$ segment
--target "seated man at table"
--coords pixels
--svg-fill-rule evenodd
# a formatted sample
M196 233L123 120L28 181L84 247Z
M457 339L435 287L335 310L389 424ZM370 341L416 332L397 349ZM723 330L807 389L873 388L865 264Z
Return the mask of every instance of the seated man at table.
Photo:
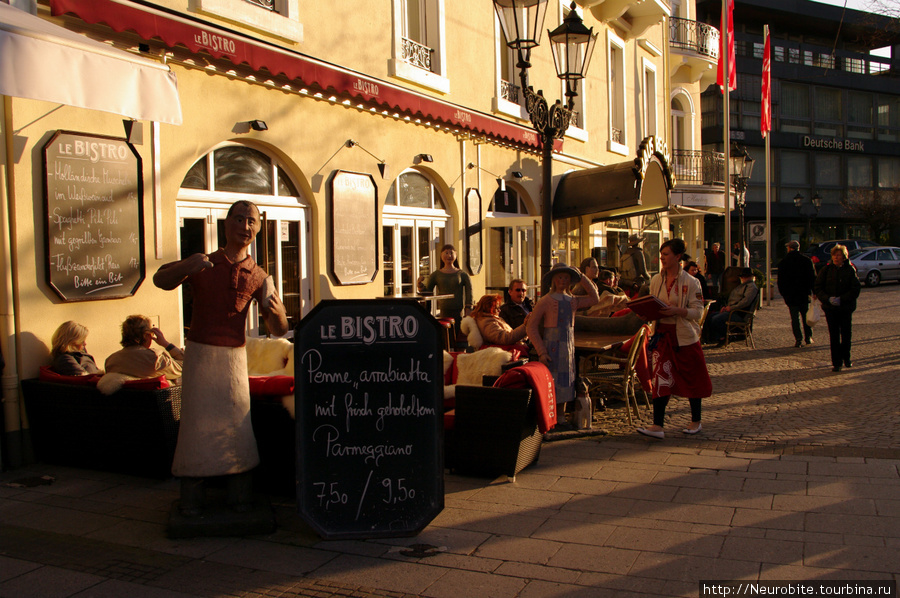
M526 318L531 312L533 308L533 303L527 296L527 284L521 279L512 279L509 285L508 292L509 300L501 306L499 313L499 317L509 324L511 328L515 329L524 324Z
M587 310L587 315L607 317L620 310L625 307L629 299L622 290L612 286L614 276L613 272L606 270L601 270L598 277L597 284L600 299L598 304L592 307Z
M734 288L729 295L727 303L719 312L710 316L710 327L713 338L717 342L716 347L721 347L725 345L726 339L727 321L738 321L743 322L746 314L733 312L740 311L754 311L759 295L759 290L754 281L754 276L751 268L745 267L739 273L741 284Z

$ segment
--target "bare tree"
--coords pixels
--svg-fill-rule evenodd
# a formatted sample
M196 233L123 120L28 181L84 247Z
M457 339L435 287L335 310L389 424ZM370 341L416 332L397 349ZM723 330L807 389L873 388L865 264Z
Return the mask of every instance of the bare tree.
M900 188L849 188L847 197L840 201L844 214L855 219L858 219L870 227L873 239L880 242L888 242L891 232L900 226Z

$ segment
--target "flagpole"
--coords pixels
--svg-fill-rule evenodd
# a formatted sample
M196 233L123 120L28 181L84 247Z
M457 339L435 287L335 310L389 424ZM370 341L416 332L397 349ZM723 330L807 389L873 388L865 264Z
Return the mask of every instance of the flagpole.
M721 34L723 39L721 60L723 65L722 74L724 103L723 116L724 127L723 134L724 156L724 192L724 243L727 266L732 262L730 257L732 249L730 225L731 197L730 154L730 71L729 58L730 60L728 25L728 0L722 0Z
M766 244L766 276L767 286L771 287L772 276L771 217L771 200L770 159L771 113L770 111L767 124L769 128L764 136L765 146L765 183L766 187L765 196L766 208L765 212L766 226L765 240ZM766 107L760 106L762 110L771 110L771 92L770 73L771 65L769 38L769 25L764 24L764 45L766 52L764 56L764 63L769 60L769 69L763 76L769 78L766 97L761 100L767 103ZM768 288L766 293L767 301L766 306L771 307L771 293Z

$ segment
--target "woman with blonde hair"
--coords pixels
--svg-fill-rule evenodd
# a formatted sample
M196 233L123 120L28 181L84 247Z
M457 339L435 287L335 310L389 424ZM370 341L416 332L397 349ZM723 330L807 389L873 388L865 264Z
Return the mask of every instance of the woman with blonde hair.
M514 329L505 321L499 317L499 309L502 301L500 295L484 295L477 303L470 315L475 321L485 343L496 345L513 345L522 340L526 335L526 327L529 316L526 316L525 323Z
M145 315L131 315L121 325L122 337L120 343L123 348L109 356L105 363L107 373L117 373L138 378L155 378L163 374L170 381L182 378L183 350L168 342L160 329L153 327L151 320ZM154 342L165 350L157 350L151 347Z
M92 374L102 374L101 370L97 367L93 357L86 352L86 338L89 330L84 326L73 321L67 321L60 325L54 333L51 340L51 370L61 375L74 376L80 376Z

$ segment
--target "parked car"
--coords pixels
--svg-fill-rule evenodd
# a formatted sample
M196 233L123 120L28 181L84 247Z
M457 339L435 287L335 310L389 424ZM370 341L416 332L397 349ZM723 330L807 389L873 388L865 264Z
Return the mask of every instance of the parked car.
M856 268L858 277L866 286L871 287L877 286L882 280L900 280L900 247L877 247L871 248L867 247L851 251L849 255L851 261Z
M808 257L812 260L817 271L831 260L830 252L834 245L841 244L845 246L849 252L862 248L870 248L880 246L875 242L866 240L845 239L841 240L834 240L824 241L820 243L811 243L804 253Z

